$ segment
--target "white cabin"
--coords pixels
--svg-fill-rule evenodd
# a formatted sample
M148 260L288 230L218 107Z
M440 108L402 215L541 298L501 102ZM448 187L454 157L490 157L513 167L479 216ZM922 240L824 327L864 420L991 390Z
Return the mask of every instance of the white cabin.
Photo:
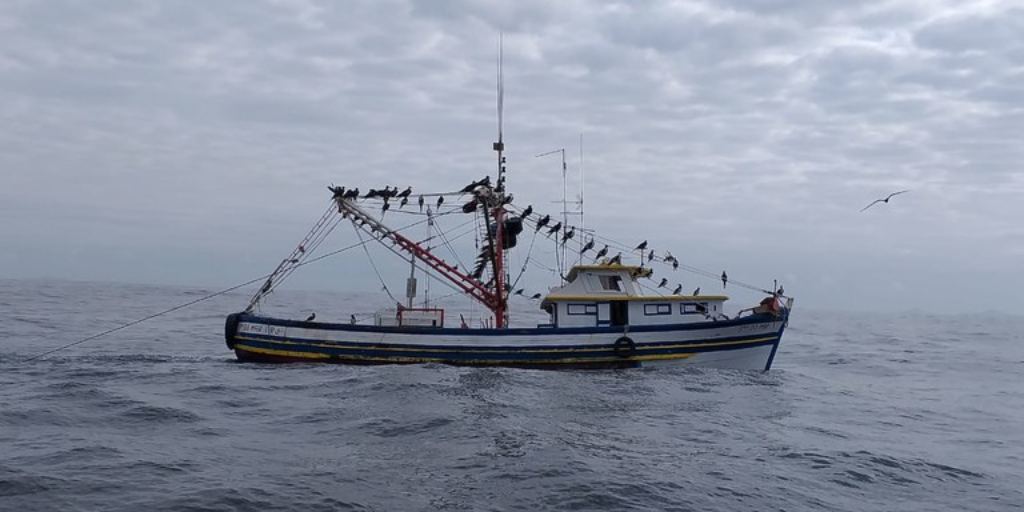
M724 317L723 306L728 297L721 295L701 295L693 296L671 295L645 295L637 279L649 277L652 272L649 268L614 264L610 265L579 265L572 268L568 275L566 284L552 289L542 302L540 307L550 315L550 323L542 326L563 328L570 327L625 326L675 324L713 320Z

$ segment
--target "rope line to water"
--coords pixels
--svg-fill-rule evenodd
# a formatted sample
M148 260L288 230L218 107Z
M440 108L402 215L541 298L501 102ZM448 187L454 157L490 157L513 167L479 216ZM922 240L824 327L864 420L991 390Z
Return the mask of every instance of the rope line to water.
M24 362L30 362L46 356L93 340L144 322L185 308L231 292L266 279L273 274L269 273L240 284L221 290L142 318L118 326L107 330L27 358ZM348 250L363 246L375 239L369 239L341 248L301 263L297 267L307 265ZM426 221L424 220L401 229L405 229Z

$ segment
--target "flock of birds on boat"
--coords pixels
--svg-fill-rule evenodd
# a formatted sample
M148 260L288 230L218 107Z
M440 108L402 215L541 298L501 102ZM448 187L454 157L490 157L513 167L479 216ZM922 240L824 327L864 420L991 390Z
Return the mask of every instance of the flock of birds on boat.
M376 199L382 201L381 216L389 211L391 202L397 200L399 210L407 206L413 194L412 186L401 189L387 185L381 189L371 188L364 194L357 188L348 189L333 185L328 187L335 199L357 200L362 199ZM577 228L556 220L550 215L535 214L533 207L529 205L517 213L514 218L532 223L535 235L543 230L546 236L563 245L576 238ZM622 265L623 252L619 251L613 256L609 257L611 246L605 243L599 250L594 238L590 237L580 244L579 256L592 257L594 262L606 265ZM444 204L445 196L460 196L476 192L482 187L491 187L490 176L470 183L457 192L416 195L416 202L421 213L425 207L428 197L437 196L432 205L439 210ZM660 262L677 271L680 267L680 261L667 250L664 255L658 255L645 240L632 249L634 254L639 253L642 267L644 262ZM493 257L489 246L485 245L478 256L471 277L481 279L488 263ZM460 210L464 213L471 213L477 210L483 200L474 193L473 199L463 204ZM669 278L661 278L655 289L667 289L670 284ZM683 284L678 284L671 290L671 295L683 295ZM723 271L720 276L723 288L727 287L729 279L727 272ZM527 296L523 288L509 290L513 296ZM512 205L512 195L505 195L501 201L501 205ZM697 297L702 290L699 286L689 294ZM538 301L543 294L535 293L528 297ZM780 287L776 293L782 295L785 291ZM515 214L516 207L510 206L510 211Z

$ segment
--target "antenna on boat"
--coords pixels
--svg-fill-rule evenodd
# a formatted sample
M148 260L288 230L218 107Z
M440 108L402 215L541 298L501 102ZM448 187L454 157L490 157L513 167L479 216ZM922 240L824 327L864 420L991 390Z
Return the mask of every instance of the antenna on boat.
M555 154L561 154L561 167L563 182L562 213L562 221L561 225L567 229L568 225L567 177L567 167L565 155L565 148L561 148L535 155L535 159ZM560 257L557 262L558 269L563 285L565 281L565 269L562 267L566 266L565 245L566 244L562 243L560 249L556 249L556 257ZM556 235L555 239L557 247L558 238Z
M580 179L580 188L578 201L580 218L580 229L582 233L586 234L584 211L584 190L585 184L583 138L583 133L580 133L579 140L579 157ZM583 253L581 251L578 255L578 264L582 264Z
M503 140L503 94L504 90L503 79L503 34L499 31L497 70L497 110L498 132L498 141L493 144L493 149L498 153L498 164L497 185L499 193L504 190L505 170L505 160L503 156L504 147Z

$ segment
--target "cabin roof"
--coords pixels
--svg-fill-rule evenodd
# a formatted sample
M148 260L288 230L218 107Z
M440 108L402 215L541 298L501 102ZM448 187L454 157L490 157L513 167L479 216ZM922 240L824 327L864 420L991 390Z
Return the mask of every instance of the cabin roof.
M576 265L570 270L567 277L567 281L573 281L579 273L583 272L604 271L628 271L633 278L644 277L649 277L652 273L652 269L633 265L609 264L594 264L592 265Z
M553 294L545 297L543 302L589 301L598 302L623 301L644 301L648 302L669 301L708 302L728 300L728 297L723 295L700 295L696 296L670 295L665 296L653 295L641 295L597 294L561 295Z

